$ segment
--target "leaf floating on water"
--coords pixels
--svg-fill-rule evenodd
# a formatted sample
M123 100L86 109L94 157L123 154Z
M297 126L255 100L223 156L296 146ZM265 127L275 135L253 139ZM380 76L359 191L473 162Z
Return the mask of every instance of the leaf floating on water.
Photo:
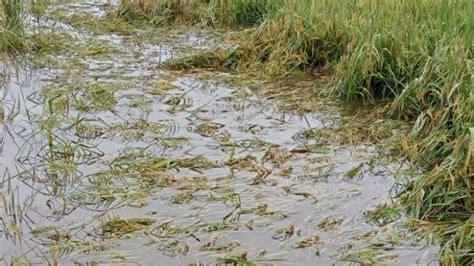
M247 257L247 253L245 250L244 252L228 255L218 259L218 265L229 265L229 264L233 265L252 266L256 266L257 264L248 260Z
M295 246L295 248L305 248L313 246L320 243L320 237L315 235L311 235L313 236L309 236L302 239L298 240Z
M364 172L363 168L363 164L361 164L354 167L345 173L344 176L349 179L353 179L355 178L359 180L363 176Z
M250 220L244 224L245 227L252 231L253 230L253 226L254 222L253 220Z
M289 152L294 153L309 153L312 151L306 146L301 146L299 147L294 148L290 150L289 151Z
M232 250L236 247L240 245L236 242L231 242L220 245L217 245L215 240L212 241L207 243L200 247L200 251L213 252L219 252L221 253L233 251Z
M303 196L304 198L308 198L312 199L316 201L317 199L313 194L305 192L296 192L292 194L299 196Z
M218 131L225 126L225 125L213 122L207 122L194 126L195 127L190 127L190 130L204 137L211 137L217 134Z
M143 218L138 218L124 219L116 218L102 224L101 229L103 234L111 234L117 237L119 237L136 232L136 231L143 230L147 228L155 222L155 219Z
M179 89L179 87L174 85L170 80L166 79L160 79L160 80L154 83L149 90L150 94L157 95L164 95L167 91L175 89Z
M175 196L172 201L175 204L181 204L189 202L193 197L193 193L191 191L188 191L181 193Z
M295 231L295 229L293 225L289 225L288 227L279 229L277 230L272 238L278 240L283 241L288 239L294 235Z
M326 218L318 224L318 228L323 230L325 231L334 230L338 228L342 224L344 220L341 218L333 218L327 217L329 218Z
M34 235L39 235L47 233L52 231L56 231L61 230L59 227L53 226L40 226L31 230L30 233Z

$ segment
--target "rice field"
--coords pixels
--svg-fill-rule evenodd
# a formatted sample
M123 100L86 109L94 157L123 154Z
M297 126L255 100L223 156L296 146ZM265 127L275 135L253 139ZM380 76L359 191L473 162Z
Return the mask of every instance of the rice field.
M320 0L209 0L33 1L3 0L1 5L0 80L0 262L6 264L156 264L221 265L340 264L413 264L472 265L474 253L472 169L474 165L473 9L473 1L383 0L338 1Z

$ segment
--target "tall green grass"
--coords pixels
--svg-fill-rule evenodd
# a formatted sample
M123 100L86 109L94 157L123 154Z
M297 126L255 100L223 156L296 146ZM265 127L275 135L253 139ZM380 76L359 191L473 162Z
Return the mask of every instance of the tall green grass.
M5 26L10 29L21 27L21 22L20 18L21 12L21 1L19 0L2 0L2 9L4 14Z
M55 32L54 30L46 31L39 25L40 19L44 14L51 0L31 0L27 1L17 0L1 0L0 7L0 53L9 54L16 54L28 52L56 52L66 47L71 38L67 33ZM37 27L32 27L32 25L24 22L27 15L33 15L36 19Z
M413 187L403 197L407 211L413 217L424 221L442 239L443 247L441 259L444 264L474 264L474 207L473 203L474 131L474 85L473 79L474 1L468 0L297 0L254 1L250 0L195 0L127 1L123 0L119 15L131 20L145 14L148 21L159 18L158 24L167 23L182 23L227 26L256 26L239 49L225 56L219 51L214 59L204 56L196 56L212 66L220 63L237 68L251 68L277 75L283 75L296 71L306 71L314 75L315 80L322 75L332 77L331 93L350 101L369 103L379 100L389 101L385 108L387 115L414 122L413 131L400 142L404 155L423 170L423 174L417 178ZM191 62L191 66L199 66L199 62Z
M19 50L23 49L24 45L24 35L22 23L21 18L21 8L22 10L21 0L2 0L0 7L0 52L10 51L15 50Z
M269 11L274 10L278 3L284 1L278 0L172 0L157 0L153 1L145 0L121 0L119 10L115 14L133 24L138 25L160 25L173 23L192 24L198 24L210 26L222 25L229 26L239 25L244 26L250 26L258 24L262 22Z

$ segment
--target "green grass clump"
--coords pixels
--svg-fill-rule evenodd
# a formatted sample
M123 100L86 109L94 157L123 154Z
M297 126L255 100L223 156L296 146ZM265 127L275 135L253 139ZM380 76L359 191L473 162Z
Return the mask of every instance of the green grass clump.
M264 20L268 13L275 9L275 7L282 0L235 0L231 1L227 0L160 0L156 1L146 0L122 0L119 9L113 13L117 17L121 18L133 25L138 26L148 25L154 26L166 24L193 24L220 26L249 26L259 24Z
M25 40L23 28L21 20L21 2L18 0L2 0L0 7L0 52L15 52L25 50L27 47Z
M255 25L261 23L264 19L268 12L268 8L271 1L265 0L240 0L235 2L229 7L231 8L227 11L231 14L230 19L231 17L230 23L238 25Z
M129 23L136 26L144 26L142 25L156 26L167 23L176 23L180 22L197 23L201 21L201 17L204 12L205 4L201 1L180 0L174 1L164 1L122 0L119 8L115 15Z
M27 50L28 49L28 45L25 40L23 36L24 35L19 35L19 33L6 29L8 28L3 28L0 32L0 53L12 52L14 53ZM0 27L4 27L1 24L0 22Z
M24 52L49 53L53 53L58 52L66 48L70 43L72 39L71 36L65 33L56 33L40 32L27 36L22 33L5 29L2 31L0 31L0 53L12 53L12 54Z
M77 82L73 84L66 83L66 84L48 86L44 87L40 94L45 102L47 102L50 108L59 114L67 114L70 107L72 107L79 111L88 112L98 112L110 110L117 105L118 101L114 94L119 89L119 85L105 82Z
M16 29L14 28L20 29L22 25L21 21L22 5L20 0L2 0L1 6L2 12L3 13L2 20L5 24L5 26L9 29Z
M26 32L23 20L24 14L30 12L37 17L38 20L44 13L47 7L48 1L34 1L22 3L20 0L2 0L0 7L0 53L6 53L15 54L25 52L35 52L48 53L57 52L65 48L71 40L71 38L67 33L47 32L39 31L31 34Z
M34 33L30 38L31 40L31 49L37 52L50 53L58 52L66 48L71 42L73 38L69 34L63 33L58 33L50 32L52 33L44 32Z

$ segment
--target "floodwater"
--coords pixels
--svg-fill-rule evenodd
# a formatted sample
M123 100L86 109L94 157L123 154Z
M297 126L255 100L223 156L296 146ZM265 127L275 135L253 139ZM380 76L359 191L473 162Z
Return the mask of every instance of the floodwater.
M205 264L256 265L437 264L437 247L428 245L422 237L413 235L403 224L403 214L383 225L368 219L366 213L379 205L390 202L397 171L405 166L395 163L370 163L377 154L378 146L371 144L350 144L324 139L317 130L332 131L342 118L336 105L308 98L309 84L292 82L286 84L245 78L235 74L199 71L173 72L160 68L160 63L222 45L221 33L180 28L143 30L128 34L96 34L46 18L44 25L72 35L78 48L50 57L33 59L27 64L3 64L5 83L1 88L0 121L0 262L5 264L30 262L34 264L85 264L196 265ZM100 16L104 14L102 5L82 3L58 6L73 13L85 12ZM347 173L355 170L357 176L349 179Z

